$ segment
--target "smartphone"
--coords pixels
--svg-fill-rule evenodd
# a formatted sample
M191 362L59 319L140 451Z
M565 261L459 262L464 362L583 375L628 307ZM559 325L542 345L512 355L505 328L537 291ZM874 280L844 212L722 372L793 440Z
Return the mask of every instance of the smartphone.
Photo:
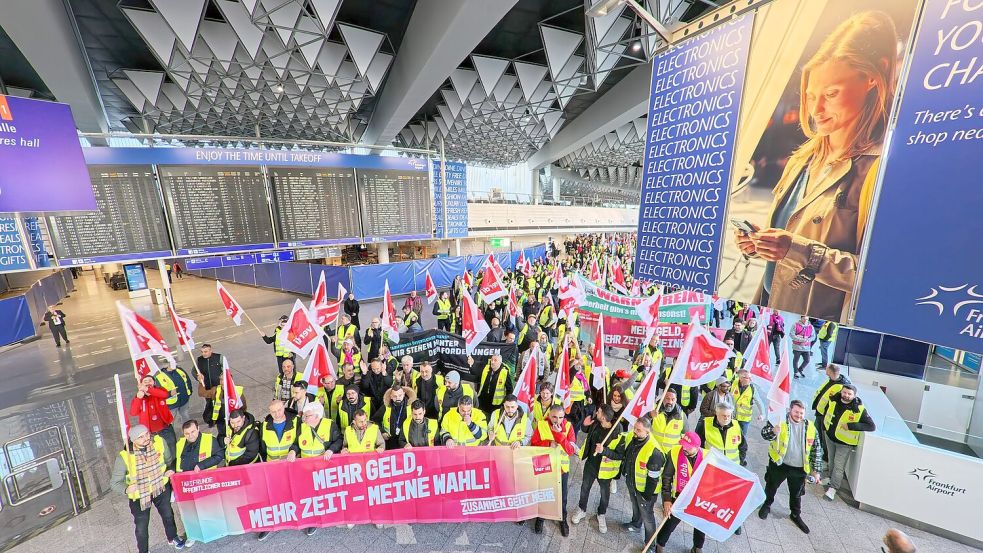
M730 219L731 224L746 234L754 233L756 230L755 226L747 220L741 221L734 219Z

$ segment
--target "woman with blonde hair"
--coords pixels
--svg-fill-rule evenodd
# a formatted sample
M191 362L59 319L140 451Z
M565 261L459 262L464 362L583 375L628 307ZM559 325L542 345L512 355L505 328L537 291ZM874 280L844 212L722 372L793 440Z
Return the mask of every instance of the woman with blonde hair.
M745 255L766 260L766 270L753 303L830 320L845 320L857 275L858 261L880 159L881 148L895 94L898 40L893 20L882 11L863 11L840 24L823 42L803 68L801 77L799 119L807 140L790 158L776 187L769 219L764 227L756 225L754 233L736 232L737 245Z

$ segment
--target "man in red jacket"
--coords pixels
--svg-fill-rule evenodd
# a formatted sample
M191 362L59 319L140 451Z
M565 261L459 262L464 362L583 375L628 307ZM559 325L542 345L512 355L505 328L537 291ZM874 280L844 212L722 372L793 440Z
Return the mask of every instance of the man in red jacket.
M555 402L549 409L547 419L539 422L534 429L530 442L532 446L558 448L561 466L562 502L561 520L560 525L561 535L565 537L569 535L569 527L566 516L568 491L568 481L570 466L570 456L576 453L576 434L572 424L565 420L565 414L563 405ZM537 533L542 533L544 523L542 518L536 518L533 530Z
M171 451L175 451L176 443L176 436L172 427L174 418L166 402L170 392L161 387L157 386L153 376L147 375L142 378L138 385L136 397L131 401L130 410L130 415L138 417L138 422L146 427L154 435L159 435L168 445Z

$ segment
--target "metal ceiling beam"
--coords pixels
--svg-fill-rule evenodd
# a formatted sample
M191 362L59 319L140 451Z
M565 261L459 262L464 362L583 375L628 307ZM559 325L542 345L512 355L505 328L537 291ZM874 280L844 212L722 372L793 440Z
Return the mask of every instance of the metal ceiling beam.
M648 102L651 72L651 65L645 64L632 69L626 76L573 120L569 122L541 149L528 159L527 164L533 171L575 151L579 148L631 121L646 114Z
M424 2L417 2L386 84L362 139L363 144L385 144L391 142L448 77L510 10L518 0L487 0L463 2L459 0L428 0Z
M107 132L109 128L107 117L93 78L92 72L77 33L74 20L70 16L67 5L63 0L33 0L18 2L4 2L0 24L38 74L57 100L70 105L77 127L84 132Z

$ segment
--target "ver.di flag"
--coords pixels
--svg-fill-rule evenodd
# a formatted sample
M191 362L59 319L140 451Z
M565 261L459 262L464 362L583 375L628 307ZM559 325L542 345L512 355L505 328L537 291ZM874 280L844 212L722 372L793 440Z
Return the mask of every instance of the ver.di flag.
M565 409L569 409L572 404L571 392L570 367L569 350L565 341L563 350L560 357L559 365L557 369L554 388L554 398L561 403Z
M592 380L591 385L596 390L605 390L607 383L607 369L605 361L604 342L604 315L598 315L598 322L591 352L592 362Z
M621 263L618 258L612 258L610 277L612 287L621 293L627 295L628 293L624 271Z
M241 326L242 322L242 318L245 312L234 298L222 284L220 281L216 280L216 285L218 294L227 314L232 320L236 326Z
M438 297L438 292L436 286L435 286L430 273L427 269L425 277L425 293L428 301L428 305L433 303Z
M317 326L322 327L333 325L337 321L340 311L344 289L339 282L339 298L336 302L328 300L326 288L325 273L321 271L318 284L315 290L310 307L310 312Z
M729 538L743 523L750 514L764 502L765 494L757 475L728 459L717 450L712 450L703 460L677 498L672 506L671 513L682 521L703 532L712 539L722 542Z
M768 389L771 385L775 378L769 353L769 345L766 334L765 324L759 325L744 351L743 357L745 361L745 368L748 370L753 381L764 389Z
M766 417L776 428L784 418L791 401L790 394L791 388L790 353L788 345L788 339L784 339L780 349L782 353L779 363L778 369L774 379L771 383L767 396L768 404Z
M277 335L277 339L280 345L287 350L295 353L305 359L317 343L321 341L322 331L321 327L316 325L312 316L298 298L281 331Z
M725 343L710 333L698 320L694 314L670 376L668 384L679 384L685 386L698 386L715 380L723 374L728 364L729 359L736 354Z
M158 373L160 369L153 357L149 355L134 359L134 370L136 378L138 382L148 375L152 376Z
M121 321L125 338L127 343L131 358L134 362L143 357L148 357L152 355L159 355L166 358L172 366L176 362L170 350L159 331L153 324L122 304L122 302L117 301L117 306Z
M177 313L169 297L167 300L167 306L174 330L177 335L180 346L184 346L189 353L196 347L191 335L197 328L196 323L190 319L180 317Z
M601 274L596 257L593 257L590 264L589 273L589 279L595 283L599 283L602 275Z
M480 285L479 290L484 302L490 304L507 294L502 277L502 273L495 269L494 257L490 254L484 266L484 275Z
M516 297L515 288L514 283L510 288L509 292L508 303L508 310L510 317L517 317L520 313L520 309L518 301Z
M332 364L331 359L323 340L319 340L315 346L313 353L308 360L302 377L308 384L307 393L316 395L321 385L321 379L326 376L336 374L335 370Z
M538 376L538 363L536 355L530 352L519 378L516 382L514 393L519 404L525 406L525 413L532 413L532 406L535 400L536 394L536 384Z
M399 342L399 325L394 304L392 298L388 282L388 278L385 281L385 288L383 304L383 308L381 325L387 339L393 342Z
M586 293L577 283L575 279L568 279L563 276L559 285L558 300L559 302L558 311L565 319L569 320L576 309L584 304L586 297Z
M471 355L474 350L480 342L482 342L490 331L490 327L488 325L471 297L469 293L462 293L462 335L465 340L465 345L466 355Z
M638 419L654 410L658 401L658 380L661 373L661 368L662 362L661 359L658 365L654 365L648 370L634 395L626 406L622 417L631 425Z
M226 424L228 424L230 412L243 407L243 402L235 385L231 371L228 365L227 357L223 354L222 358L223 370L222 393L225 399L223 407L225 411L225 418Z

